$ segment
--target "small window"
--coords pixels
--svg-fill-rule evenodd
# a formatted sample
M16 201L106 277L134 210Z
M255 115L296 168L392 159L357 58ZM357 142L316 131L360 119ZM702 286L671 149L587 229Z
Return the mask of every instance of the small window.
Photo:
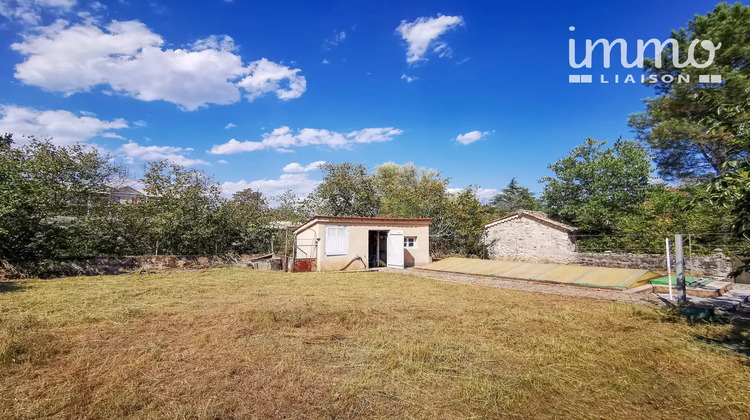
M404 237L404 248L416 248L417 242L416 237Z
M325 247L327 256L342 255L348 255L349 235L349 231L348 227L340 226L326 226L326 242Z

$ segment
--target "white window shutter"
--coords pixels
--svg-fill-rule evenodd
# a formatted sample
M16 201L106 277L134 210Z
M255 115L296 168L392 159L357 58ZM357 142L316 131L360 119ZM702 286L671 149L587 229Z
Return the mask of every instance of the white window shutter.
M326 226L326 255L344 255L348 254L349 240L349 228L341 226Z

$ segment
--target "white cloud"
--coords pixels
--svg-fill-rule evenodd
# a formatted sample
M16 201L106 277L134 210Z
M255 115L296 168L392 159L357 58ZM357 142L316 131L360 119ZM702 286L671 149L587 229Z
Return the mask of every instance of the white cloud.
M330 62L330 61L324 58L322 61L322 64L329 64Z
M283 172L292 173L309 172L318 169L327 162L324 161L316 161L304 166L296 162L289 163L283 168Z
M230 122L231 123L229 123L223 128L227 129L231 128L236 127L236 125Z
M407 76L406 74L402 74L401 78L402 80L406 80L409 84L410 83L419 79L418 77Z
M249 64L247 68L250 74L236 84L247 91L246 97L251 101L264 93L274 92L279 99L286 100L300 97L306 91L306 78L296 75L301 69L291 69L263 58ZM282 86L282 82L286 80L287 82L286 86Z
M288 189L293 190L298 196L304 196L313 191L320 181L309 179L309 173L289 173L281 175L278 179L265 179L250 181L241 180L236 182L225 182L221 185L224 195L231 195L241 190L248 188L259 191L268 196L274 196L279 194Z
M468 132L464 134L461 134L456 137L456 141L462 144L466 145L475 142L488 135L493 132L487 131L481 132L477 130L474 131Z
M479 188L476 192L477 197L481 203L485 204L501 191L493 188Z
M222 145L214 145L208 153L215 154L230 154L268 149L272 149L282 152L290 152L292 147L302 147L312 145L322 145L334 148L347 148L356 143L366 143L390 141L396 135L402 134L402 130L391 127L381 128L368 128L347 133L340 133L323 129L304 128L295 133L288 127L284 126L275 129L270 133L263 134L263 141L239 141L232 139Z
M138 120L133 122L133 125L137 127L147 127L148 125L146 121L142 120Z
M169 146L142 146L134 142L129 142L121 147L118 151L126 156L131 163L133 159L148 160L167 160L177 164L185 166L204 165L211 165L203 160L190 158L185 156L186 152L191 152L193 148L185 148Z
M479 188L475 190L475 194L478 200L483 204L485 204L496 195L501 191L493 188ZM465 190L465 188L447 188L446 192L450 194L457 194Z
M224 165L230 163L227 161L222 159L217 161L219 164L223 164Z
M227 35L211 35L207 37L196 41L192 45L192 51L198 51L211 50L228 51L232 52L237 50L233 38Z
M103 120L96 118L89 113L81 113L82 117L65 110L54 110L44 111L11 105L0 105L0 133L12 133L17 136L16 140L20 140L20 136L27 135L33 135L39 137L52 137L54 143L62 145L83 142L97 136L122 138L109 130L127 128L128 124L124 119L120 118L110 121Z
M113 92L146 101L162 100L174 103L187 110L193 110L209 104L229 104L239 101L244 90L248 99L252 100L264 94L271 93L284 100L300 97L306 88L306 81L299 71L270 61L264 58L244 65L241 57L233 52L235 46L231 37L214 35L197 41L188 49L162 49L165 41L139 21L113 21L104 28L91 23L69 25L66 21L60 20L51 26L36 28L36 32L25 35L23 42L11 44L11 48L25 56L26 60L16 66L15 77L24 83L69 95L90 90L96 86L109 86Z
M11 20L20 22L29 25L37 25L41 20L42 13L48 11L54 13L62 13L70 11L76 4L76 0L2 0L0 3L0 15L1 15Z
M346 39L346 31L334 31L334 35L324 41L324 46L322 47L326 50L332 49L336 47Z
M408 44L407 58L407 62L411 63L421 60L426 60L423 57L432 42L438 38L447 31L463 24L463 18L460 16L444 16L440 15L436 18L421 17L412 22L408 23L404 21L397 27L397 31ZM450 56L451 51L444 42L433 47L433 51L441 57Z

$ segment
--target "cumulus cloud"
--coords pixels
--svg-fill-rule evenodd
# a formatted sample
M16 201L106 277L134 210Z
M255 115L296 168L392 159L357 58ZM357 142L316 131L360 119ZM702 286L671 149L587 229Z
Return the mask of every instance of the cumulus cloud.
M461 134L456 137L456 141L462 144L467 145L471 143L475 142L488 135L493 132L487 131L481 132L477 130L469 132Z
M251 101L259 96L270 92L275 93L278 98L284 100L292 99L300 97L306 91L306 78L296 75L301 69L291 69L263 58L262 59L251 63L247 67L249 75L236 84L247 91L246 97ZM286 80L286 86L281 84Z
M98 119L91 113L81 112L81 117L65 110L50 110L44 111L11 105L0 105L0 133L13 133L19 137L25 135L33 135L39 137L52 137L54 143L62 145L72 144L78 142L84 142L96 136L122 138L117 133L108 130L127 128L128 124L125 119L120 118L110 121Z
M368 128L347 133L340 133L323 129L304 128L295 132L287 126L275 128L272 132L263 134L261 141L239 141L232 139L222 145L214 145L208 152L212 154L230 154L268 149L272 149L282 152L290 152L292 147L301 147L313 145L327 146L333 148L347 148L356 143L368 143L390 141L396 135L402 134L402 130L391 127L379 128Z
M274 196L279 194L286 190L291 190L300 196L304 196L313 191L320 181L310 179L308 173L289 173L281 175L278 179L265 179L250 181L241 180L236 182L224 182L222 185L223 194L230 195L247 188L251 188L269 196Z
M231 123L229 123L223 128L227 129L231 128L236 127L236 124L234 124L230 122Z
M407 57L407 62L411 63L427 59L423 58L432 43L447 31L463 24L463 18L460 16L446 16L440 15L435 18L421 17L412 22L402 21L396 30L408 44ZM440 57L451 56L451 51L445 43L441 42L433 45L433 51Z
M70 11L76 4L76 0L4 0L0 2L0 15L1 15L11 20L20 22L29 25L36 25L41 21L42 13L48 11L54 13L62 13Z
M301 69L293 69L263 58L245 65L241 57L233 52L236 48L231 37L214 35L194 42L188 49L164 49L165 40L139 21L113 21L104 28L92 22L70 25L67 21L59 20L51 26L36 28L35 32L24 35L23 41L10 46L27 58L16 66L15 77L24 83L68 95L89 91L96 86L110 86L111 92L129 96L145 101L161 100L174 103L186 110L193 110L209 104L229 104L239 101L243 92L250 101L264 94L273 94L284 100L300 97L306 88L306 79L298 74Z
M169 146L142 146L134 142L128 142L117 151L126 156L127 160L131 162L135 159L144 160L166 160L183 166L210 165L209 163L203 160L190 158L184 155L194 150L191 148L185 148Z
M318 169L327 162L324 161L316 161L304 166L296 162L289 163L283 168L283 172L291 173L295 173L308 172Z

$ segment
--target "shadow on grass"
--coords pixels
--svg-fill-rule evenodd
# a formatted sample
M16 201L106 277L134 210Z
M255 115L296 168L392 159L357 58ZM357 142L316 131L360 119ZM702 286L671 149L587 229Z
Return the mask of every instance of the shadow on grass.
M20 291L24 289L25 288L19 285L14 282L6 281L0 281L0 294Z
M721 350L729 352L746 357L744 364L750 366L750 324L742 322L732 322L732 328L726 334L716 337L709 337L701 335L694 335L695 340L714 345L720 347Z

